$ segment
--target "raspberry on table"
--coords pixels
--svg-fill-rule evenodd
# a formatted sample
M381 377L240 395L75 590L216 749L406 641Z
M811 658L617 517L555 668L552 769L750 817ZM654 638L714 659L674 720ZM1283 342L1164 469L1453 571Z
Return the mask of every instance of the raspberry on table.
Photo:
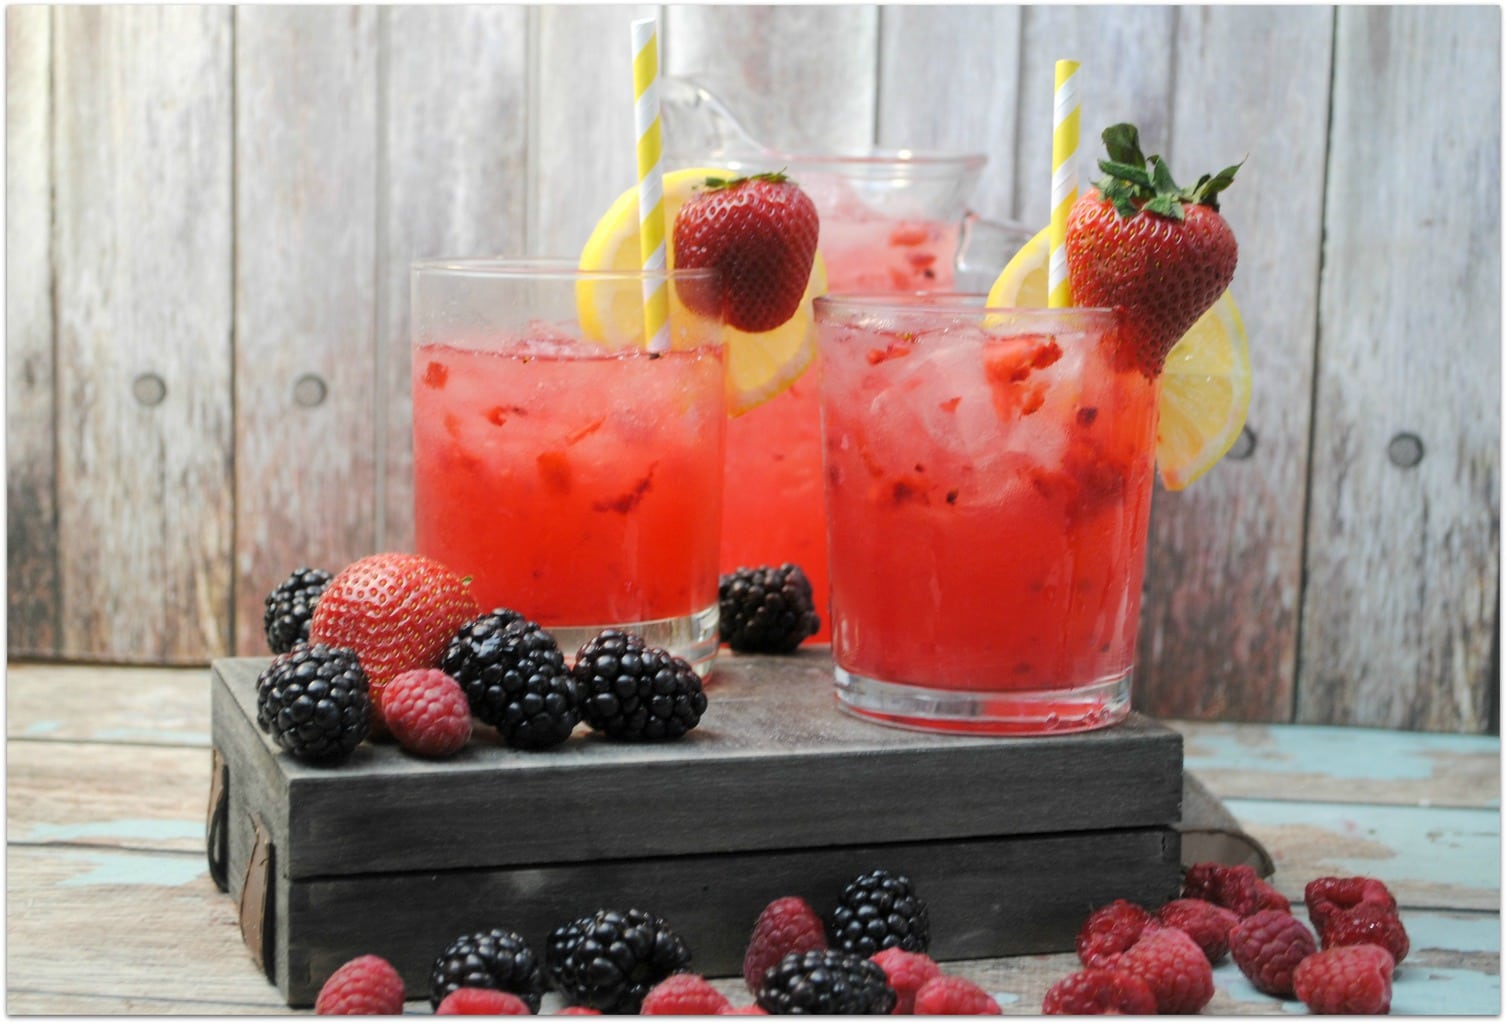
M1303 959L1318 950L1312 931L1290 913L1279 910L1261 910L1243 919L1231 930L1229 940L1230 954L1242 972L1260 992L1287 999L1293 996L1292 979L1293 971Z
M882 949L895 946L911 952L926 952L930 942L929 906L916 893L909 877L880 868L857 876L845 886L829 919L828 935L833 947L868 957Z
M731 1001L700 975L689 973L680 973L671 975L651 988L644 997L639 1010L641 1015L714 1015L732 1006Z
M989 993L976 983L960 976L943 974L925 982L916 993L913 1013L921 1016L999 1014L1001 1010L998 1003Z
M1241 920L1234 912L1201 899L1182 898L1170 901L1157 910L1155 917L1159 923L1185 931L1200 947L1211 964L1216 964L1229 953L1229 931Z
M494 989L470 987L462 987L449 992L434 1011L435 1015L529 1015L531 1011L526 1003L515 994Z
M1380 902L1363 901L1350 907L1329 912L1320 931L1320 941L1322 948L1369 944L1379 945L1388 951L1395 963L1402 963L1411 948L1408 935L1397 913Z
M1076 948L1080 960L1087 968L1112 966L1115 959L1133 945L1153 918L1149 911L1137 904L1123 899L1118 899L1094 910L1085 921L1076 938Z
M1293 974L1293 986L1296 996L1314 1013L1329 1014L1381 1015L1389 1013L1395 964L1387 951L1379 946L1364 944L1335 947L1310 955L1298 965Z
M1214 988L1212 967L1197 944L1182 930L1152 924L1143 933L1140 939L1115 962L1114 970L1136 975L1146 982L1153 994L1159 1014L1190 1014L1199 1012L1213 998Z
M601 1015L602 1011L592 1007L577 1005L569 1005L558 1011L556 1015Z
M439 758L450 756L463 748L471 737L471 710L464 692L456 681L440 669L416 669L400 673L384 687L380 698L383 717L389 731L403 749L423 756Z
M397 1015L403 1012L404 986L400 975L388 961L379 956L369 954L357 957L343 964L327 978L316 997L315 1013L321 1015Z
M1151 989L1140 976L1121 971L1098 968L1087 968L1060 979L1046 991L1041 1012L1047 1015L1153 1015L1157 1013L1157 1002Z
M939 964L926 954L909 952L898 947L889 947L872 955L870 959L883 969L891 988L895 990L898 999L894 1014L913 1014L916 994L922 985L934 978L942 976L943 972Z
M1311 880L1304 888L1304 901L1315 929L1322 933L1327 917L1336 910L1349 909L1363 903L1376 903L1393 913L1397 912L1396 900L1386 885L1378 879L1362 876L1325 876Z
M1271 909L1290 911L1290 903L1284 896L1263 879L1248 865L1225 865L1214 862L1203 862L1191 866L1186 873L1181 896L1202 899L1231 910L1243 918L1260 910Z
M810 949L825 949L828 945L822 919L803 898L792 896L777 899L768 904L756 920L746 951L743 966L743 977L749 990L756 993L767 970L791 952L803 952Z

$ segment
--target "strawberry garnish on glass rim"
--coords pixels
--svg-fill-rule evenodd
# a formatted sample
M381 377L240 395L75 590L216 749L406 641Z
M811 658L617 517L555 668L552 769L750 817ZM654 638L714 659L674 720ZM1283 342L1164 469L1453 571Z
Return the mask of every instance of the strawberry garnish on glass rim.
M813 200L782 172L766 172L730 179L708 176L699 190L677 211L672 230L672 245L677 269L714 267L720 272L720 288L715 294L685 282L677 282L677 292L685 306L706 316L720 313L728 325L754 335L775 329L792 318L801 304L814 263L820 224Z
M1190 188L1179 187L1162 157L1143 155L1135 126L1119 123L1101 133L1110 159L1098 161L1105 176L1076 201L1069 215L1065 241L1071 291L1076 306L1120 308L1125 314L1120 336L1124 358L1151 378L1160 375L1168 352L1227 289L1236 269L1238 247L1233 233L1219 211L1218 195L1232 183L1239 163L1212 175L1205 174Z

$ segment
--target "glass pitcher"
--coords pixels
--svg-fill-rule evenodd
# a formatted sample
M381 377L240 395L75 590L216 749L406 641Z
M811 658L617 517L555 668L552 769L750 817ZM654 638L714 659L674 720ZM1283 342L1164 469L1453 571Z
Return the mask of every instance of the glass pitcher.
M821 219L820 249L826 263L829 292L880 291L987 291L1010 256L1033 235L1025 226L988 220L970 211L967 206L987 159L984 154L896 149L787 151L756 141L715 93L692 77L664 76L660 97L668 167L709 166L752 172L784 169L812 198Z

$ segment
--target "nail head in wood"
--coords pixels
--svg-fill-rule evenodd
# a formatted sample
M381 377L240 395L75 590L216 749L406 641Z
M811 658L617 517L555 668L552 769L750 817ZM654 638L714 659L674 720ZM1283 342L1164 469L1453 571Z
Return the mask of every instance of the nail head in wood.
M315 407L321 404L327 396L328 388L322 378L314 374L305 374L296 381L293 391L293 396L296 403L307 408Z
M1241 431L1228 452L1228 457L1235 460L1242 460L1249 459L1254 453L1257 442L1257 437L1247 425Z
M143 373L135 378L132 384L132 394L142 404L149 407L158 405L165 399L166 391L166 385L162 377L154 373Z
M1412 468L1421 462L1424 452L1423 443L1417 435L1409 432L1400 432L1391 439L1387 447L1387 454L1390 461L1400 468Z

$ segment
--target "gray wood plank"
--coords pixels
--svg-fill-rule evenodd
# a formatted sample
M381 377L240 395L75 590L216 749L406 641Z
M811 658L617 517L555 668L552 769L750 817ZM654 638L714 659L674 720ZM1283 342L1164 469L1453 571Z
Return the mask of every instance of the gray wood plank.
M1297 720L1474 732L1496 729L1501 398L1500 9L1484 7L1340 8L1325 225L1327 239L1320 295L1320 354L1315 391L1314 448L1297 701ZM1421 444L1421 461L1408 458L1414 443Z
M1046 226L1050 216L1051 155L1053 122L1054 63L1061 58L1080 62L1081 135L1079 152L1080 184L1085 188L1097 175L1096 161L1102 149L1099 137L1103 127L1122 121L1136 123L1149 152L1166 152L1172 119L1173 57L1177 10L1171 7L1137 6L1035 6L1023 8L1021 41L1018 140L1015 150L1015 214L1028 225Z
M618 195L636 184L636 144L632 66L631 21L655 12L654 6L542 5L531 9L537 48L529 109L530 197L529 255L572 258L578 256L594 225ZM661 22L661 50L664 45L664 26Z
M375 8L236 7L236 395L236 592L235 651L263 653L262 613L265 594L298 565L313 565L335 570L372 550L376 542L375 369L378 12Z
M60 646L60 583L58 562L54 327L52 301L52 200L51 9L43 6L13 6L6 9L6 373L5 410L7 489L7 646L13 654L54 655Z
M10 664L5 671L5 725L7 739L21 739L209 747L209 676L205 668L146 668L76 664Z
M1305 491L1307 485L1318 278L1322 239L1323 182L1333 11L1327 7L1179 7L1175 102L1167 155L1180 183L1246 160L1221 206L1242 250L1233 288L1249 335L1254 381L1248 425L1258 441L1248 459L1227 458L1190 487L1175 493L1156 488L1139 642L1136 706L1152 714L1228 720L1288 721L1294 700Z
M1021 121L1031 113L1019 103L1022 7L997 5L931 6L888 5L881 8L878 96L878 142L885 147L986 153L989 159L973 196L972 209L985 216L1005 221L1016 218L1016 146Z
M59 401L58 512L62 581L62 654L101 660L191 662L228 650L232 537L231 456L234 440L231 394L231 11L208 7L56 8L55 120L57 373Z
M412 496L411 368L409 337L409 266L414 259L453 256L522 255L526 249L528 132L526 126L528 12L524 7L394 6L379 11L385 68L382 85L382 159L385 172L380 195L380 276L377 294L378 396L377 465L381 479L377 546L385 550L409 550L413 543Z
M774 5L671 5L665 9L665 69L671 73L696 77L721 97L757 139L772 146L794 150L866 149L876 142L876 77L879 66L879 9L871 5Z

